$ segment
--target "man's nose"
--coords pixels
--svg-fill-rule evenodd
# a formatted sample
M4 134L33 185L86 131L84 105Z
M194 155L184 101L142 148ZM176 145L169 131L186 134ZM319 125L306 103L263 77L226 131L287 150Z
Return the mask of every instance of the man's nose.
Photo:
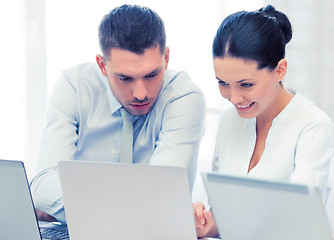
M146 85L144 81L145 80L137 80L135 83L133 91L133 96L139 100L143 100L147 97L147 93L148 93Z

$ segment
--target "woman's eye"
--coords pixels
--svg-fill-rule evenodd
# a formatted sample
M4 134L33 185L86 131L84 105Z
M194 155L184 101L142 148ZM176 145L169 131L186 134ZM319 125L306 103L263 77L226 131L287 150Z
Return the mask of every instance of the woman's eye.
M225 82L221 80L219 80L218 83L222 86L226 86L229 85Z
M242 85L240 86L247 88L249 88L253 86L253 84L249 83L242 83Z

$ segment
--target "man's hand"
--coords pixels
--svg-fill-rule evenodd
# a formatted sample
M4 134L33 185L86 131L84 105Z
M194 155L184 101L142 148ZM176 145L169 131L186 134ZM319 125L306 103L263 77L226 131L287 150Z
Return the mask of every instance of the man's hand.
M35 209L37 217L38 220L41 221L52 222L56 222L57 220L57 219L50 215L38 209Z
M206 211L205 209L205 205L200 202L198 202L194 204L193 205L194 214L196 227L197 236L201 238L202 237L217 237L219 236L218 231L216 227L214 219L212 214L211 211Z

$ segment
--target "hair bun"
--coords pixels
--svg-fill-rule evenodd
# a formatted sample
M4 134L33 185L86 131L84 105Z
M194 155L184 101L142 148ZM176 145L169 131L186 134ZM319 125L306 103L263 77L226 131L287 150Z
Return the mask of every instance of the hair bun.
M286 44L291 40L292 36L292 28L291 24L289 20L285 14L281 12L276 10L274 6L270 5L267 5L266 7L259 9L259 12L263 12L266 15L274 19L279 25L283 34L285 44Z

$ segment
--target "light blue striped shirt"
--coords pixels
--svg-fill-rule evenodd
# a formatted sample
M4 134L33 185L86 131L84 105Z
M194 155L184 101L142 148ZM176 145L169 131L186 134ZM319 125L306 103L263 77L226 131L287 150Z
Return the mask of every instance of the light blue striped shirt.
M121 105L113 95L110 89L107 78L102 75L96 63L87 63L64 71L56 85L48 106L46 126L42 134L37 166L39 172L56 165L59 160L77 159L91 161L118 162L121 143L122 129L122 120L120 112ZM201 91L190 79L186 73L167 70L164 76L162 89L153 108L147 115L133 118L134 130L133 163L137 163L178 166L188 169L189 173L190 184L193 185L196 169L198 149L204 132L205 116L205 100ZM59 180L56 172L52 171L36 179L32 187L32 191L36 207L64 222L65 218Z

